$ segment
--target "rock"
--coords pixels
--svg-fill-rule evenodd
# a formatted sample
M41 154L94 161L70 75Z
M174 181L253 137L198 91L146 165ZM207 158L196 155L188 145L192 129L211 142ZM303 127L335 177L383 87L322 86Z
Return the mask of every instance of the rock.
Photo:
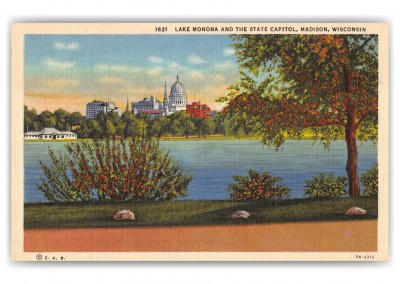
M236 219L241 218L248 219L250 217L250 213L246 212L248 211L240 210L238 210L233 213L232 212L231 218Z
M124 209L126 210L121 210L115 213L113 216L115 220L135 220L135 214L131 211Z
M368 212L367 211L361 208L357 207L352 207L348 209L347 209L345 214L348 215L364 215Z

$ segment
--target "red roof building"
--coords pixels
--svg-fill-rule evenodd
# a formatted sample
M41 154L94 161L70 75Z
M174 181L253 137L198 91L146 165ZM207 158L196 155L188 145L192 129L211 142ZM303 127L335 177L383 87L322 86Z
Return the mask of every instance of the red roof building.
M164 112L161 110L145 109L140 112L140 113L150 115L150 118L153 119L155 117L159 116L163 116Z
M202 118L211 117L211 109L206 105L205 104L201 105L200 101L196 102L191 103L193 104L188 104L186 107L186 113L187 113L192 117L197 117Z

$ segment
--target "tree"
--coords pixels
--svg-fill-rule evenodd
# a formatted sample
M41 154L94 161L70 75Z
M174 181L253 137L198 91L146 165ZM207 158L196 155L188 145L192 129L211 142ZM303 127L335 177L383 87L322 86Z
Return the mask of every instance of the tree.
M54 112L55 122L55 127L59 130L68 130L69 125L70 126L68 122L69 120L69 113L66 111L62 109L58 109Z
M331 141L345 136L348 154L346 168L349 184L349 195L360 196L357 163L357 147L356 140L377 140L378 94L378 62L377 45L378 39L376 35L234 35L236 56L241 65L241 82L232 87L228 96L219 100L229 102L224 112L238 123L244 123L239 120L244 118L247 127L262 136L263 143L280 147L286 138L300 139L306 129L311 130L315 140L321 139L325 147L329 147Z
M105 131L107 139L108 137L112 137L115 138L116 134L116 128L111 120L107 120L106 123L106 131Z
M150 115L141 113L140 113L136 115L137 120L138 118L137 127L139 132L139 136L143 137L143 138L148 136L148 130L150 122Z
M49 111L45 110L47 111L43 111L38 117L40 123L42 127L55 127L56 123L56 120L54 114Z
M169 132L174 136L179 136L183 135L184 129L184 122L187 118L191 118L184 112L176 112L169 116L170 123L169 124Z
M74 112L70 114L68 120L68 124L71 126L81 125L84 119L84 117L78 112Z
M125 126L121 118L117 113L117 112L112 111L107 113L107 119L110 120L115 128L115 134L113 135L120 136L120 138L123 134Z
M225 130L224 121L226 120L225 117L216 111L213 111L212 114L212 119L215 124L214 134L224 134L225 136Z
M205 137L210 134L213 133L215 127L215 123L208 117L204 118L196 118L195 121L195 126L198 137L203 136Z
M127 112L129 113L124 113L122 116L122 120L124 125L123 136L126 138L131 137L135 137L139 136L137 119L133 113Z
M116 113L112 112L110 112L106 114L101 112L97 115L96 120L99 124L102 130L101 133L103 134L102 137L108 138L112 137L121 136L123 133L124 127L121 118Z
M187 116L189 117L185 117L182 122L182 126L183 130L182 134L187 138L188 138L188 136L193 134L195 131L196 130L195 125L192 120L191 117Z
M155 117L154 119L150 120L147 134L147 138L155 137L159 139L161 137L162 131L162 123L160 119L162 117Z
M160 130L158 136L159 139L160 137L168 134L169 130L170 120L168 116L160 116L162 117L158 117L157 120L158 121L160 122Z
M37 112L36 112L35 108L32 108L32 110L29 110L27 106L24 106L24 131L37 131L41 129L40 123L38 120Z

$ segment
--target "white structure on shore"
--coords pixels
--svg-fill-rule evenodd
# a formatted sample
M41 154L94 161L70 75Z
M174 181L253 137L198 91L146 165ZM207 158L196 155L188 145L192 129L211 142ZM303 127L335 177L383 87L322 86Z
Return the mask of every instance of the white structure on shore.
M60 140L73 139L77 139L77 134L73 132L67 131L60 131L54 128L44 128L42 131L38 132L25 132L24 135L24 139L27 140L38 140L36 139L45 140Z
M179 111L186 111L187 99L186 93L185 89L183 85L179 80L179 76L177 74L176 81L172 86L170 92L169 98L167 98L167 95L166 84L165 82L164 97L164 101L163 108L165 114L167 115L174 112Z
M177 74L176 81L172 86L168 97L166 81L164 87L164 98L162 103L151 96L150 99L146 98L140 101L131 103L132 109L133 114L142 113L150 113L155 116L168 115L178 111L186 111L187 100L185 88L179 80L179 76Z
M122 109L115 106L115 103L111 102L107 102L99 101L96 100L94 101L86 104L86 118L89 119L95 119L99 113L107 113L113 111L117 112L118 116L122 116L123 112Z
M131 104L132 112L135 114L151 111L158 110L162 110L162 106L161 102L157 100L152 96L151 95L150 99L146 98L138 102L132 102Z

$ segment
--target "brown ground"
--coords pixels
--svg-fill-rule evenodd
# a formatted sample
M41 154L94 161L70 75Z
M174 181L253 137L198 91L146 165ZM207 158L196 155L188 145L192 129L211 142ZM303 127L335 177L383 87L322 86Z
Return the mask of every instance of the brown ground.
M310 222L300 223L288 223L253 225L227 226L177 227L119 228L69 229L24 230L24 247L26 252L160 252L217 252L221 251L228 252L325 252L333 251L340 252L369 251L377 251L377 220L363 221Z

